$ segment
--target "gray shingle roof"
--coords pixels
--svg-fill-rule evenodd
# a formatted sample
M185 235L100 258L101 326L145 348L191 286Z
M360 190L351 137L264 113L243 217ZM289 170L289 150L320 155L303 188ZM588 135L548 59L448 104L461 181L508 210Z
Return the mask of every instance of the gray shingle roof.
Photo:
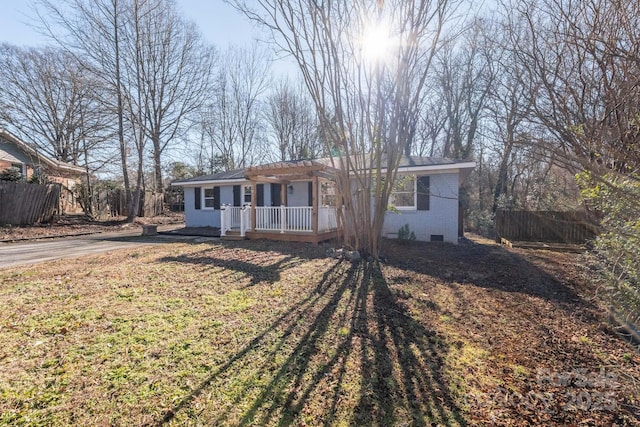
M205 181L225 180L236 179L244 179L244 168L239 168L241 169L236 169L203 176L199 176L191 178L179 180L174 181L174 183L183 183Z
M466 163L469 161L446 158L425 157L417 156L405 156L403 155L399 163L399 168L410 167L452 165L460 163ZM237 169L233 170L209 175L195 177L187 179L174 181L175 184L206 181L229 180L236 179L241 180L245 178L245 169ZM263 167L275 167L279 165L287 165L292 166L310 164L323 164L331 167L331 158L327 157L310 161L297 160L293 161L279 162L262 165L258 165L255 169L259 170ZM336 167L339 167L337 160Z

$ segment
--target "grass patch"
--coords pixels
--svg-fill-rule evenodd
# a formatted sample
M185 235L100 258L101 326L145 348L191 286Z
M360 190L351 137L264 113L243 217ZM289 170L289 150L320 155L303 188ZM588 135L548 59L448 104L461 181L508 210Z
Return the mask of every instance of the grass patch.
M538 267L522 264L517 256L485 263L489 266L504 265L506 269L467 277L454 275L478 269L478 259L491 254L492 246L389 246L388 263L381 267L373 263L352 264L322 257L324 249L310 245L240 242L220 244L169 244L23 268L0 271L0 341L6 345L0 351L0 425L441 425L492 424L515 425L531 423L531 415L520 407L487 405L469 396L489 396L498 386L520 394L536 386L535 372L539 367L563 373L578 364L581 369L598 372L603 361L594 354L607 354L606 366L625 365L617 377L620 408L638 395L623 379L637 377L638 365L626 345L601 332L594 320L599 312ZM606 423L626 419L626 412L579 413L563 411L543 420L546 425L573 423L588 415ZM502 284L506 270L516 286ZM588 331L588 344L570 337L583 336Z

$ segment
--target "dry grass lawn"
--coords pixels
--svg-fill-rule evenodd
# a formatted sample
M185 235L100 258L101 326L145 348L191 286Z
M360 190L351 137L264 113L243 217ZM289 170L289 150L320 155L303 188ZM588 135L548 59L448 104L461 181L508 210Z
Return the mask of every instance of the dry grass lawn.
M323 247L267 242L207 243L174 243L0 271L0 425L419 425L634 425L638 423L640 358L633 348L611 333L590 281L576 267L581 255L509 250L478 239L459 245L385 243L387 262L354 264L325 257Z

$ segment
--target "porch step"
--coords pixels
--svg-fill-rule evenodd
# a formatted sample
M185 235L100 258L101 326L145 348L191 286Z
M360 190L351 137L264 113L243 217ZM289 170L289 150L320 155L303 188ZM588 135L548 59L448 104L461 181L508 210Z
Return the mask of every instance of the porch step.
M221 236L221 240L233 241L245 240L245 237L240 235L240 231L238 230L227 230L225 236Z

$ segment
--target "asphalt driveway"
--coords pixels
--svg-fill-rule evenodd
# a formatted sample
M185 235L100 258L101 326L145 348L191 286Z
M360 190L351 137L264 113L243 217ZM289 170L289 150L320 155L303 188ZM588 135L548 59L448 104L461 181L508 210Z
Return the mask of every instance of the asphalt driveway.
M193 239L193 237L177 236L141 236L139 231L129 231L125 232L98 234L85 236L36 241L0 244L0 269L24 265L28 265L52 260L76 257L122 249L132 248L141 246L163 244L180 239Z

